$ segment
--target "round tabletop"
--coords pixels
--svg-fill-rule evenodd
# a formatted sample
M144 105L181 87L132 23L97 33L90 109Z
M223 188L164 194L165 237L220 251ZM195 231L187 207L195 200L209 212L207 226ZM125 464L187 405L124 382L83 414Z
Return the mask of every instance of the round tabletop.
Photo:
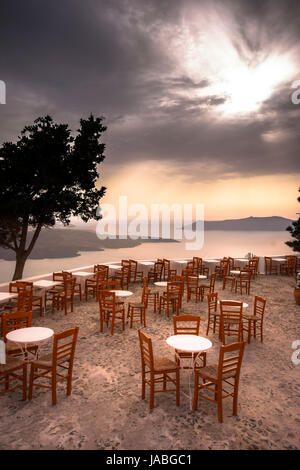
M167 281L157 281L159 282L154 282L155 285L159 287L166 287L168 283Z
M239 270L230 270L230 274L232 274L237 275L241 273L241 271Z
M222 299L223 301L228 302L235 302L235 303L239 302L239 301L231 299ZM243 303L243 308L247 308L248 306L248 304L244 302ZM218 305L220 302L221 301L218 301Z
M133 295L133 292L125 290L110 290L110 292L116 293L114 294L118 297L127 297Z
M168 337L166 341L168 345L175 349L186 352L197 353L201 351L206 351L212 347L212 342L206 338L195 335L183 334L175 335Z
M23 344L31 343L35 343L47 340L51 338L54 334L54 331L52 329L43 327L30 327L26 328L22 328L9 332L6 336L7 340L18 343L25 343Z

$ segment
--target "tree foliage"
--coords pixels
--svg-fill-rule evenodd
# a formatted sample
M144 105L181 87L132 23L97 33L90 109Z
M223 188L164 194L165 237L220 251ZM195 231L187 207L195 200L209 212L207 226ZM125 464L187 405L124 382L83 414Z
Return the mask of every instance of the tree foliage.
M289 241L285 242L288 246L292 248L294 252L300 252L300 216L297 221L292 222L291 226L287 227L287 231L289 231L290 232L292 237L296 239L293 241ZM300 197L297 198L298 202L300 202ZM300 187L298 191L300 192Z
M22 275L24 265L33 248L42 228L54 226L57 220L65 225L69 225L71 216L79 216L85 222L93 218L97 218L96 211L99 204L99 199L104 195L106 187L98 187L98 166L104 159L105 144L101 142L101 137L106 128L102 123L103 118L91 116L87 119L81 119L77 133L74 137L68 125L54 123L50 116L42 117L35 120L33 125L25 127L15 143L5 142L0 149L0 246L16 251L16 270L13 278L18 280Z

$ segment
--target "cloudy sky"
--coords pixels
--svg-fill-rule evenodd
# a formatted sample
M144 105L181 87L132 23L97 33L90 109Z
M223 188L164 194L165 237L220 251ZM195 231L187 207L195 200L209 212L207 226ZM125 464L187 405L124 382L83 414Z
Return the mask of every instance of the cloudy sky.
M7 83L7 105L0 105L0 142L16 139L21 129L39 116L50 114L56 121L67 122L75 131L80 118L92 114L105 116L108 129L104 136L107 146L101 172L101 183L109 188L104 202L117 202L118 195L127 195L129 203L204 203L206 220L255 216L282 215L292 219L299 210L296 200L300 183L300 106L291 102L294 81L300 80L300 2L296 0L230 0L63 0L48 2L37 0L1 0L0 57L0 79Z

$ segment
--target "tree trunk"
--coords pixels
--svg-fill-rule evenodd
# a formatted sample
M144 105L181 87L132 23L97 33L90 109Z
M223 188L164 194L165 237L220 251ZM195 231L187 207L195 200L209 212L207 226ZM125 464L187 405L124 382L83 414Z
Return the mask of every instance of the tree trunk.
M16 256L16 262L14 275L12 280L14 281L22 278L23 274L24 267L28 256L26 252L24 252L20 254L17 253Z

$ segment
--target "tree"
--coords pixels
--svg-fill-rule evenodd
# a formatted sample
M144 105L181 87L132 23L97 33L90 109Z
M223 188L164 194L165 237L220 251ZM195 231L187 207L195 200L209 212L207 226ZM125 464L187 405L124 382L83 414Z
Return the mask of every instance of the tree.
M288 227L287 228L286 230L290 232L292 237L296 239L293 241L289 241L285 242L286 244L287 245L293 249L293 251L300 252L300 216L297 221L292 222L292 225ZM300 197L297 198L298 202L300 202ZM298 191L300 192L300 187Z
M80 126L75 137L71 135L71 130L67 124L55 124L50 116L42 117L35 120L33 125L25 127L16 143L5 142L0 149L0 246L16 251L16 262L13 280L20 279L27 259L32 251L40 233L43 227L53 227L57 221L61 221L65 225L69 225L71 216L80 216L82 220L86 222L91 219L98 219L96 212L100 199L105 193L106 187L97 187L99 175L97 166L105 159L104 154L105 144L100 142L101 136L106 129L102 124L103 117L94 118L93 114L87 119L80 119Z

